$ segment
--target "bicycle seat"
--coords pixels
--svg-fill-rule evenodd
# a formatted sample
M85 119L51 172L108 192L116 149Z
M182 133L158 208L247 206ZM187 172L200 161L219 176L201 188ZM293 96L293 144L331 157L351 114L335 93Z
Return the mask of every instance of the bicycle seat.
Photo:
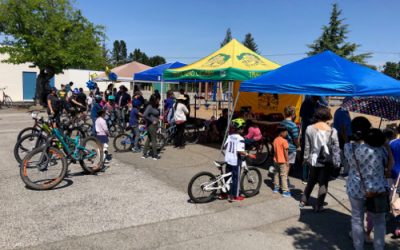
M214 161L214 163L217 167L221 167L227 163L224 161Z

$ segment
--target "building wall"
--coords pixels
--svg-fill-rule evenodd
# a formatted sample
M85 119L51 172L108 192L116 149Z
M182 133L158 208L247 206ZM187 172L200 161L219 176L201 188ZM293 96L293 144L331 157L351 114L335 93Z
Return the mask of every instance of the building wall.
M36 67L30 68L31 63L19 64L18 65L3 63L1 61L7 58L6 56L0 54L0 84L0 88L7 87L6 91L5 89L6 94L10 96L14 102L19 102L23 101L23 72L36 72L37 76L39 73L39 69ZM64 70L64 73L55 76L55 87L60 88L61 84L66 84L70 82L74 82L74 87L80 88L81 87L86 90L86 83L89 79L90 74L95 73L99 74L103 71L84 70L74 69ZM103 87L101 83L99 83L99 87L102 89ZM104 85L104 90L106 87Z

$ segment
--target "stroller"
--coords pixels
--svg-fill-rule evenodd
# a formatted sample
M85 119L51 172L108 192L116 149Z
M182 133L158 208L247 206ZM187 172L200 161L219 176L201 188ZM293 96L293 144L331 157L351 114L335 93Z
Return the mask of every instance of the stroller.
M395 218L396 224L395 232L394 233L396 237L400 237L400 198L398 197L397 196L399 185L400 177L400 173L394 186L393 187L391 201L391 211L394 218Z

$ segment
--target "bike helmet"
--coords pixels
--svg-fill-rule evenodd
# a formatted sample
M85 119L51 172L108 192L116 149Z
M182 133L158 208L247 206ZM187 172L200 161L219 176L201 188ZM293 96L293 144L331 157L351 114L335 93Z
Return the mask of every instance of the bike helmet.
M95 100L97 101L101 101L102 100L102 96L100 95L95 95Z
M78 95L80 93L78 89L79 88L75 88L73 91L74 96L75 95Z
M108 98L109 101L115 101L115 96L111 95L109 95Z
M232 121L232 126L236 129L240 129L244 127L246 122L245 121L245 120L241 118L237 118L233 120Z

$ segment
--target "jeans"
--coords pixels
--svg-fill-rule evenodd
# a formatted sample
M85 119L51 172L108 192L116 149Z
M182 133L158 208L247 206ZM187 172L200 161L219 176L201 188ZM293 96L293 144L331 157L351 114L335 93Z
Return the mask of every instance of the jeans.
M157 156L157 125L154 124L150 124L147 128L148 135L144 146L143 153L145 155L147 154L150 148L150 144L151 142L152 151L152 155L153 157Z
M330 176L332 169L332 167L315 167L311 166L307 185L305 188L303 195L301 199L302 202L307 203L311 194L312 191L316 183L317 184L318 182L319 188L317 201L316 208L320 208L323 207L324 202L326 195L328 191L328 184Z
M232 181L230 191L230 195L233 197L238 197L240 194L240 180L241 166L241 162L239 159L239 164L236 166L231 165L227 164L226 167L226 171L227 173L230 172L232 173Z
M351 224L352 230L351 232L353 240L353 245L356 250L360 250L364 249L364 240L365 234L364 227L365 199L357 199L349 196L350 201L352 209L352 213ZM371 213L374 229L374 250L383 250L385 245L386 224L385 217L385 213L379 213L377 214Z
M138 126L132 126L131 129L132 133L134 137L134 141L133 145L134 149L138 149L138 144L140 136L140 132Z

